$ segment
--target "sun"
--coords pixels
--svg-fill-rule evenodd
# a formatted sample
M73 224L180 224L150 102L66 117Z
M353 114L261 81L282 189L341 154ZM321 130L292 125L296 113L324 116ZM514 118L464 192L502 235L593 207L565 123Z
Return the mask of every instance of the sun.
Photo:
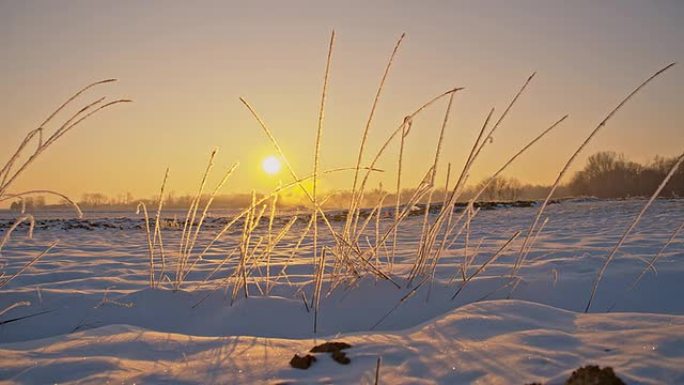
M262 168L264 172L270 175L272 175L276 174L280 171L281 167L281 163L279 159L275 156L270 156L266 158L265 158L262 163Z

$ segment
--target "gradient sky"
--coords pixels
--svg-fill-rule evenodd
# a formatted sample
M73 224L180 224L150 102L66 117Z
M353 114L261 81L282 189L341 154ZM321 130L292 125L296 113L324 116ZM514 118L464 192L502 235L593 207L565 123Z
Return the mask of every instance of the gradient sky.
M78 198L85 192L150 196L157 191L166 166L172 167L169 188L180 194L195 190L211 148L219 148L218 165L223 167L240 160L241 166L224 191L268 190L287 175L268 177L260 169L261 160L274 152L264 134L237 98L242 96L251 102L270 126L300 175L310 173L319 101L330 29L337 31L322 148L322 168L353 166L359 141L379 79L395 41L403 31L407 34L387 83L371 134L368 150L373 153L405 115L436 94L457 85L467 88L456 97L441 162L459 169L487 111L494 106L499 113L531 72L539 73L473 171L472 181L484 178L537 133L567 112L571 118L506 173L531 183L551 183L570 154L611 108L640 82L667 63L684 60L684 2L679 0L533 1L215 1L0 1L0 121L2 125L0 152L4 160L24 136L73 91L94 80L115 77L121 81L88 94L83 103L102 95L133 98L135 103L112 108L78 128L53 147L14 185L14 191L32 188L55 189ZM598 150L614 150L640 162L658 155L674 156L684 151L684 64L679 64L632 100L586 150L578 165ZM414 184L427 169L435 146L446 99L417 120L407 146L406 181ZM349 188L350 173L324 179L323 188ZM380 166L394 171L397 146L393 146ZM372 182L393 186L395 173L389 172Z

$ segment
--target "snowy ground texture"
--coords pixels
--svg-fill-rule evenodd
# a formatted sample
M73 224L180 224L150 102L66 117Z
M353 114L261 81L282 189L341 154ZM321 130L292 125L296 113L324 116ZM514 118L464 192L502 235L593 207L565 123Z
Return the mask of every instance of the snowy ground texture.
M509 250L466 286L456 298L451 300L458 287L464 245L462 239L452 245L437 267L433 283L424 285L374 329L374 325L412 289L370 277L330 292L324 281L317 333L312 332L312 313L307 312L300 293L311 299L312 285L311 253L305 251L288 267L287 274L269 283L270 295L261 295L266 286L256 278L250 283L250 298L241 297L231 305L231 288L224 284L236 265L228 263L204 283L239 235L227 235L207 258L196 266L179 292L166 287L150 289L145 233L120 218L110 221L117 225L88 228L46 226L29 241L17 232L3 251L4 270L10 274L56 239L61 243L35 265L0 290L0 310L22 301L32 303L0 315L0 384L364 384L374 384L377 358L381 356L380 379L381 384L522 384L536 382L561 385L573 370L588 363L611 367L628 384L684 384L684 234L680 234L663 252L653 271L649 271L632 291L626 290L684 220L684 200L661 200L653 204L608 268L588 315L584 311L595 275L608 254L645 202L566 201L547 208L549 220L519 273L520 283L512 286L509 273L522 239L516 240ZM534 207L481 211L473 222L469 251L470 255L481 242L471 273L494 253L516 230L526 230L536 211ZM294 353L305 353L316 344L328 340L342 340L354 346L346 352L352 363L342 366L323 353L309 370L292 369L288 363ZM393 278L403 286L418 243L422 217L412 217L402 224ZM305 224L299 223L271 261L271 276L277 276Z

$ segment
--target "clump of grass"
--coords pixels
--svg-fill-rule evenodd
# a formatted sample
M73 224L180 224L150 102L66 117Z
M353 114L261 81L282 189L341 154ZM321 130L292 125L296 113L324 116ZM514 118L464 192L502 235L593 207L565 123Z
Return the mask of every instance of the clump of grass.
M293 180L292 184L298 186L311 203L312 211L310 224L305 227L290 257L276 279L283 277L287 278L286 269L298 251L304 238L312 230L312 262L314 281L314 290L309 307L314 310L314 329L317 329L318 303L322 295L320 287L322 283L325 266L318 257L320 232L318 228L319 217L325 225L334 243L334 247L324 247L325 252L335 258L327 258L333 266L330 272L330 292L344 282L350 285L367 274L393 283L396 287L400 287L384 269L380 262L380 250L385 248L387 265L392 265L396 245L395 241L392 252L386 250L388 237L392 235L396 238L396 228L409 214L413 206L431 192L434 182L446 124L446 117L440 132L438 148L433 165L401 209L402 203L399 193L395 205L394 219L388 230L381 234L380 223L384 198L380 199L365 220L361 223L361 205L364 200L365 188L372 172L377 170L375 166L390 144L400 133L403 143L408 135L414 118L427 108L442 98L449 97L448 111L453 101L453 94L463 88L453 88L434 97L407 116L383 144L366 167L361 166L368 136L384 85L395 56L404 36L402 35L395 46L384 72L374 99L368 119L364 128L356 163L350 204L342 231L338 232L331 225L321 206L317 189L320 173L318 169L323 118L334 39L334 33L330 42L317 128L314 145L313 192L305 188L270 129L256 111L244 98L239 98L265 133ZM363 235L375 218L375 231L374 244ZM397 189L401 193L401 173L398 174ZM362 239L366 239L367 247L361 244ZM271 263L267 261L267 276ZM245 283L244 275L241 282L244 289ZM250 258L244 252L243 258Z
M323 284L327 282L327 295L339 287L351 288L358 280L368 276L387 281L402 289L393 270L398 244L398 229L416 205L424 203L419 241L410 269L396 274L406 274L406 287L410 289L400 300L374 327L379 324L426 283L432 283L442 254L463 236L463 255L453 280L460 276L460 287L455 291L454 297L513 245L522 231L517 231L478 266L474 265L484 240L472 240L472 224L479 211L474 205L490 185L514 162L549 133L567 119L567 115L557 120L528 142L487 179L468 202L462 213L455 215L455 209L477 161L535 76L530 74L499 116L494 122L494 108L489 111L455 183L451 183L451 163L447 169L445 186L440 209L434 217L430 208L435 202L435 187L446 129L456 92L463 91L462 87L451 88L437 95L404 117L364 166L369 134L389 72L404 36L399 38L388 60L361 135L355 164L349 204L342 229L333 227L323 207L325 199L319 190L322 174L345 169L322 171L320 167L325 111L335 38L334 30L329 42L317 123L314 136L312 174L304 179L299 177L269 127L244 97L239 99L255 119L281 159L292 181L259 199L254 193L250 205L231 219L199 253L193 251L213 195L200 215L200 203L212 160L202 179L199 190L186 215L178 252L174 288L178 289L187 276L221 237L234 227L241 227L238 244L221 259L212 261L217 265L200 285L212 278L227 265L233 269L222 281L226 289L232 287L232 302L242 293L247 298L255 288L263 295L270 295L273 285L283 279L291 283L287 270L301 252L311 256L311 294L308 300L304 289L300 288L294 295L301 294L307 309L313 310L313 330L317 333L320 302L324 295ZM404 150L416 116L442 99L448 100L432 158L423 177L407 199L402 199ZM273 228L279 192L289 188L299 188L310 202L310 215L306 225L300 228L286 254L280 257L281 268L279 274L272 274L274 249L298 219L294 217L276 233ZM382 194L376 202L365 202L366 188L379 160L396 140L399 139L395 199L391 204L394 210L385 227L381 229L386 194ZM514 281L507 285L515 287L522 280L515 275L547 222L540 217L569 166L590 140L625 103L649 81L668 69L671 65L657 73L637 88L610 113L588 137L563 168L526 234L511 270ZM150 254L151 286L163 281L163 273L156 279L154 250L158 246L164 264L163 244L158 226L163 196L163 184L154 229L146 219ZM320 238L326 230L331 241L323 246ZM265 232L260 227L262 219L268 223ZM304 185L304 180L311 180L311 189ZM600 271L594 290L600 280Z
M394 130L375 155L364 175L355 199L358 203L347 214L347 220L350 224L348 235L349 239L343 239L346 248L339 251L344 258L355 261L367 271L378 277L389 281L399 288L400 286L387 274L368 262L372 258L376 256L380 247L384 246L388 238L396 232L396 228L408 215L414 206L430 192L433 187L432 169L428 170L413 193L405 203L404 208L399 214L395 213L394 220L382 236L376 242L376 246L371 246L364 250L358 245L354 243L363 227L359 227L360 209L358 208L363 200L363 196L370 174L370 170L374 169L376 164L390 144L399 134L406 131L406 127L412 124L413 119L424 110L439 100L464 88L457 87L442 93L433 98L405 117L402 123ZM360 278L355 276L354 280Z
M441 247L438 247L436 253L432 251L439 235L443 230L444 223L448 221L452 214L454 207L462 192L469 175L470 170L486 144L492 141L494 134L535 75L534 72L526 81L513 98L498 120L483 139L483 135L494 110L492 109L488 115L473 146L466 162L456 183L442 207L435 220L429 227L425 227L421 238L425 239L420 244L420 249L416 260L409 276L409 284L411 284L416 277L424 273L427 262L430 257L435 258L439 255ZM449 227L444 231L443 244L449 236Z
M174 253L175 273L172 283L174 290L180 289L188 275L201 260L206 250L201 253L196 253L195 248L197 241L213 201L218 193L238 167L238 163L233 164L225 173L206 200L203 208L200 212L201 201L208 177L214 165L217 149L211 152L208 164L203 174L197 193L191 202L187 212L178 244L178 251ZM164 193L169 175L169 169L167 168L161 186L153 228L150 224L150 219L146 205L142 201L138 205L138 213L142 212L144 216L146 237L148 246L149 270L149 283L151 288L157 288L161 282L166 279L171 280L166 275L167 255L165 248L160 225L164 200ZM161 269L157 277L155 262L155 255L158 250L161 261Z
M131 101L127 99L119 99L107 101L105 97L101 97L86 104L70 115L48 135L48 125L66 108L87 91L98 86L116 81L116 79L107 79L92 83L82 88L68 98L47 117L36 129L30 130L0 170L0 203L12 199L21 199L30 195L45 195L54 196L68 203L74 210L80 219L84 214L74 201L65 195L56 191L39 189L17 192L11 192L11 188L18 179L45 151L66 134L89 118L101 111L115 105ZM5 285L36 262L56 246L55 242L25 265L12 275L0 270L0 287ZM6 245L17 226L23 222L29 222L29 239L32 234L34 221L33 217L22 212L21 216L17 218L11 227L6 231L0 244L0 250ZM28 150L30 146L35 146L32 152ZM0 268L4 265L0 262Z
M179 290L185 285L188 276L200 263L217 264L202 281L197 283L196 289L207 283L223 268L233 266L232 272L224 278L215 281L227 289L232 285L231 303L236 300L241 291L246 299L250 293L249 287L253 284L262 295L269 295L273 283L283 276L287 278L286 269L289 263L295 258L300 246L315 221L313 215L279 274L272 277L272 256L278 245L292 229L299 217L293 216L279 229L275 229L278 195L282 191L299 185L311 176L277 188L272 192L258 199L254 192L249 206L231 218L211 239L204 247L198 248L198 240L212 204L217 194L237 168L237 163L227 170L220 181L207 197L204 193L205 187L214 163L216 151L214 151L202 176L198 190L187 211L177 243L177 250L165 248L170 243L163 240L161 228L164 192L169 173L167 168L160 192L157 210L153 225L145 204L141 202L138 207L145 219L144 230L147 238L150 275L150 287L155 288L164 282L170 282L172 290ZM241 225L240 241L219 260L207 260L205 257L228 232L239 224ZM175 266L173 278L165 274L165 266L171 262ZM259 235L260 225L266 220L266 235ZM320 170L320 175L349 169L334 169L332 170ZM161 271L157 272L156 265L160 258L162 265ZM251 275L256 271L260 272L259 277ZM263 290L260 281L265 283ZM265 275L261 268L265 267Z

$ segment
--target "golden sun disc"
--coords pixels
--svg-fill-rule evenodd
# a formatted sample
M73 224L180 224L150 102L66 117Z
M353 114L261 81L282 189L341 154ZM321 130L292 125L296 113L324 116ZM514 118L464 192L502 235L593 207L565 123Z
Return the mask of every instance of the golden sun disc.
M262 163L262 168L264 172L270 175L273 175L279 172L281 168L281 164L279 159L277 157L273 156L268 156L270 157L265 158Z

